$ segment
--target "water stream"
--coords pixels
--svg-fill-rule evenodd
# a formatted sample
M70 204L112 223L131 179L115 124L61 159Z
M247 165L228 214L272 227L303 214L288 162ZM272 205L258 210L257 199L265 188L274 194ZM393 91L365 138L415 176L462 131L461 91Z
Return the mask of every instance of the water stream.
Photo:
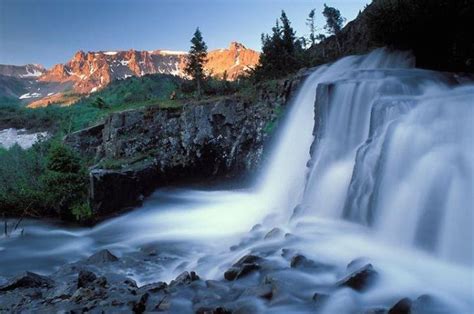
M410 54L379 49L366 56L352 56L318 68L308 77L291 104L264 169L252 187L240 190L159 189L147 200L142 208L105 222L91 229L61 227L43 222L27 221L24 226L25 235L0 240L0 275L8 276L26 269L46 273L52 271L62 264L87 256L101 248L108 248L118 255L124 255L154 243L177 259L174 263L121 270L130 274L141 283L172 280L182 269L196 270L202 277L221 279L225 270L238 258L250 252L276 251L285 248L301 252L312 259L342 268L355 258L362 257L370 259L382 276L377 287L363 294L343 289L332 297L322 311L328 313L350 313L357 308L389 304L402 297L429 294L436 296L450 306L453 313L467 313L474 309L473 213L474 209L474 84L459 83L456 76L413 68L414 61ZM310 279L316 284L336 282L334 274L328 273ZM264 240L263 236L275 226L290 235ZM284 262L280 253L268 254L277 262ZM292 308L282 308L278 312L287 313Z

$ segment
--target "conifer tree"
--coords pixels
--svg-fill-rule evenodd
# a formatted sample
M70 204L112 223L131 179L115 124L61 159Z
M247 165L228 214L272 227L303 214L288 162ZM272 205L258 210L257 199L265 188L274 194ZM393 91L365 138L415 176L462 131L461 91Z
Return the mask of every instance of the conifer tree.
M328 33L333 35L335 36L337 45L338 45L339 53L342 53L342 49L339 40L339 35L341 31L345 18L341 16L341 14L339 10L333 7L330 7L325 4L324 5L324 9L322 13L326 19L326 24L324 28L325 28Z
M204 65L207 60L207 46L203 39L201 32L198 27L195 32L193 37L191 40L192 44L188 55L185 69L185 73L190 76L193 80L195 84L198 98L202 97L202 89L205 78Z
M315 45L316 43L316 35L315 16L315 9L312 9L310 12L306 21L306 24L309 28L310 33L309 35L309 39L311 46Z

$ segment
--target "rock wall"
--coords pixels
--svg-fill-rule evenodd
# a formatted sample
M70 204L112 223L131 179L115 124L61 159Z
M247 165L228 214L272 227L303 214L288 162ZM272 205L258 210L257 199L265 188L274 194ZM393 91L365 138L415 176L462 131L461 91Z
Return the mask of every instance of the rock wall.
M189 103L178 109L163 109L155 107L126 111L112 114L102 124L70 134L64 139L66 143L84 155L94 155L98 163L90 172L90 199L93 210L99 216L111 214L125 208L139 205L143 199L158 187L181 181L240 176L257 169L264 154L264 145L271 133L271 126L278 120L285 105L304 76L300 75L296 79L280 81L276 88L262 88L255 100L251 101L238 96L228 97L200 103Z

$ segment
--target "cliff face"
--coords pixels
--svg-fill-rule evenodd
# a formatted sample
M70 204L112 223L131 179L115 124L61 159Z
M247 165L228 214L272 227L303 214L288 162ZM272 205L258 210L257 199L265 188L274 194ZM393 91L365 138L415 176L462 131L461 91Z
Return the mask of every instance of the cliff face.
M301 78L293 80L282 81L276 90L265 89L261 90L256 100L251 102L237 97L226 98L199 104L188 104L179 109L166 109L152 108L133 110L112 114L103 124L68 135L65 139L66 143L83 154L95 155L99 163L90 173L91 203L94 210L98 215L105 215L123 208L137 205L156 188L182 180L205 179L221 177L231 177L244 174L257 169L264 154L264 145L270 134L269 126L279 119L282 108L295 90Z
M104 87L114 79L124 79L131 76L140 76L159 73L175 75L185 77L184 71L187 53L178 51L159 50L147 51L130 50L122 51L77 52L71 60L64 64L57 64L38 79L48 82L61 82L70 81L74 82L74 91L81 94L93 92ZM233 42L228 49L213 50L208 53L208 60L205 65L205 70L210 74L221 77L225 70L232 81L259 62L259 53L250 49L239 43Z

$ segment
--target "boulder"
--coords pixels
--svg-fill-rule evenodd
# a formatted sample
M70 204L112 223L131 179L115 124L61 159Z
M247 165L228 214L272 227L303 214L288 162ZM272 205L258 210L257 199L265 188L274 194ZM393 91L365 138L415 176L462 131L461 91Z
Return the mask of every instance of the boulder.
M388 314L411 314L412 312L412 308L413 302L411 299L407 298L402 298L404 299L399 300L396 304L392 306L388 312Z
M171 281L170 284L171 288L173 286L190 284L191 282L196 281L200 279L198 275L193 271L190 272L186 271L177 276L176 279Z
M358 291L362 291L368 287L374 282L378 275L378 274L375 270L371 264L366 264L366 265L356 270L345 277L338 282L337 286L346 286Z
M118 261L118 258L114 255L108 250L104 249L90 256L86 261L92 264L100 264L105 263Z
M77 284L77 288L87 287L93 283L97 278L97 276L92 272L85 270L81 270L78 276Z
M134 303L132 309L134 314L141 314L145 312L146 310L146 305L149 298L149 294L147 293L146 293L142 295L138 301L139 302Z
M263 259L259 257L254 255L246 255L240 259L234 264L233 264L231 268L224 273L224 278L229 281L236 280L243 277L256 270L260 269L258 262Z
M0 286L0 291L7 291L14 290L20 288L52 288L54 285L54 281L48 277L44 276L31 272L27 272L15 277L3 285Z

